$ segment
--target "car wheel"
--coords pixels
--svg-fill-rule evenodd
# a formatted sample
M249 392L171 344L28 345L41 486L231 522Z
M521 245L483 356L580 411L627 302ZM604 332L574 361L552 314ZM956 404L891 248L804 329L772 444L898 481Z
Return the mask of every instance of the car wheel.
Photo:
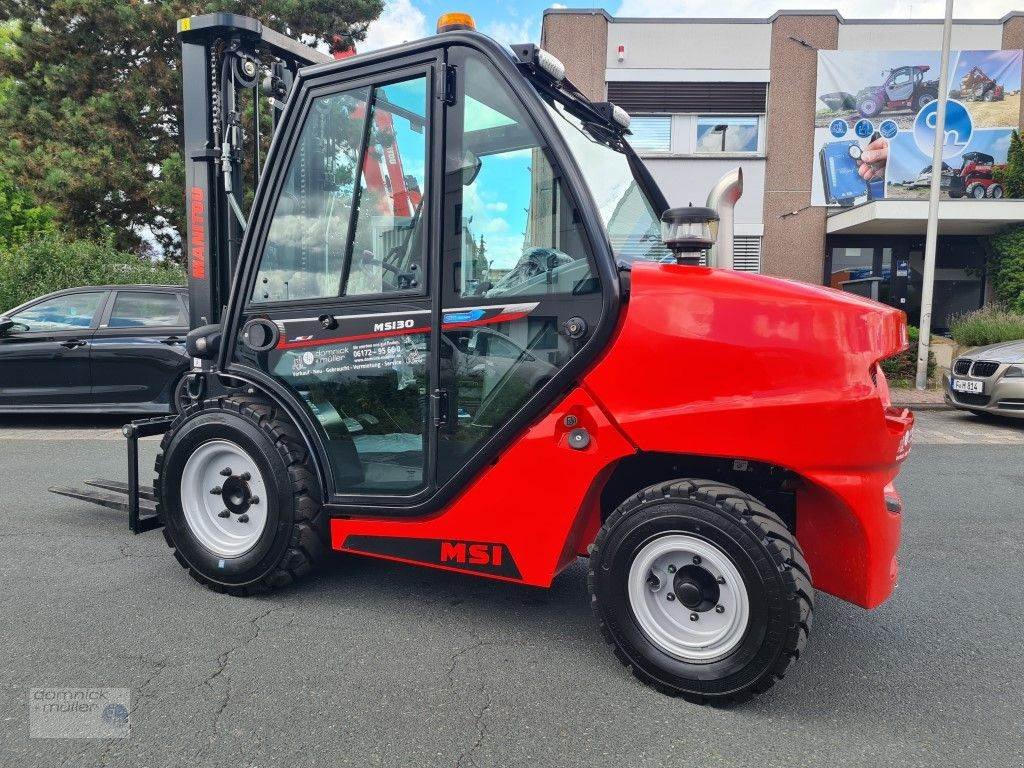
M994 199L1001 199L1004 194L1002 186L999 184L994 184L989 187L988 192L989 196Z
M916 104L918 110L922 109L930 103L936 99L930 94L922 94L918 96Z
M176 383L172 391L170 406L171 413L176 415L182 413L193 403L193 399L189 393L188 388L188 374L184 374Z
M873 117L880 113L882 106L880 102L876 99L864 99L859 106L859 110L862 116L868 118Z
M181 565L199 582L215 590L245 596L289 584L311 571L328 552L326 526L317 476L300 434L287 416L278 412L273 405L259 398L223 397L207 400L179 416L163 439L156 463L157 512L164 525L164 537Z
M734 487L706 480L681 480L654 485L627 499L609 516L596 539L591 554L588 582L595 612L605 639L614 647L617 657L643 682L667 694L678 695L698 703L733 703L766 690L784 675L804 649L813 619L813 591L809 569L795 538L778 517L756 499Z
M986 196L985 187L980 184L975 184L968 187L967 194L974 199L982 199Z

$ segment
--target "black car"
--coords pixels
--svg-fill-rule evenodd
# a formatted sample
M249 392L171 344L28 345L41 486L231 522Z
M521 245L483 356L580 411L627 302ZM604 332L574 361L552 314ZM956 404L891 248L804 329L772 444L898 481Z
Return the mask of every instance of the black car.
M73 288L51 293L0 314L0 413L37 411L163 413L176 409L184 398L184 375L192 365L183 345L188 328L187 289L181 286L126 285Z

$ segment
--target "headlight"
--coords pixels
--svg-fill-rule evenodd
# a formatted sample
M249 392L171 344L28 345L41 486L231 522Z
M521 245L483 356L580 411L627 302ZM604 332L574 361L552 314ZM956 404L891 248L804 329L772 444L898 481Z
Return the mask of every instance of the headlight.
M1024 366L1015 365L1010 367L1003 373L1003 378L1024 378Z

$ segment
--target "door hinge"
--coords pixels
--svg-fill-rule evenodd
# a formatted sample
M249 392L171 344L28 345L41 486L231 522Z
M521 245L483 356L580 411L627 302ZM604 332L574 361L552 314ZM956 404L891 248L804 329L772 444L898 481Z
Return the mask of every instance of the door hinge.
M441 84L441 92L440 97L444 104L448 106L455 105L457 98L457 80L456 67L447 63L444 67L444 74Z
M449 421L449 392L445 389L435 389L432 394L431 398L432 414L435 427L443 427L448 425Z

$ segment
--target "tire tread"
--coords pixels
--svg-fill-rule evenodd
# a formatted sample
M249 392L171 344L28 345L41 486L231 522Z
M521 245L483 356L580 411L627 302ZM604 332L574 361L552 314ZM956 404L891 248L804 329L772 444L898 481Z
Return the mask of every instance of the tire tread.
M766 691L782 678L804 651L814 617L814 595L810 569L796 537L785 525L781 518L753 496L721 482L697 479L680 479L655 484L636 492L616 508L601 527L591 549L587 580L592 606L604 639L613 649L617 658L639 680L667 695L679 697L697 704L734 705ZM724 696L710 696L686 692L664 684L633 663L620 647L602 614L596 587L598 563L611 532L620 521L637 513L649 504L664 499L676 499L700 502L714 506L723 514L753 529L772 558L779 566L791 598L790 617L784 648L772 668L750 688Z
M196 403L176 418L162 440L155 464L157 499L157 514L164 525L162 529L165 541L173 550L176 558L195 580L214 591L239 596L251 596L293 584L321 564L329 550L325 535L321 496L315 474L310 467L305 445L292 420L264 398L247 396L219 396ZM177 550L166 519L167 510L164 504L161 478L167 450L179 426L188 420L204 413L216 410L231 412L249 421L259 428L275 446L285 463L291 483L296 518L288 547L274 569L257 581L242 586L225 586L209 579L194 569Z

